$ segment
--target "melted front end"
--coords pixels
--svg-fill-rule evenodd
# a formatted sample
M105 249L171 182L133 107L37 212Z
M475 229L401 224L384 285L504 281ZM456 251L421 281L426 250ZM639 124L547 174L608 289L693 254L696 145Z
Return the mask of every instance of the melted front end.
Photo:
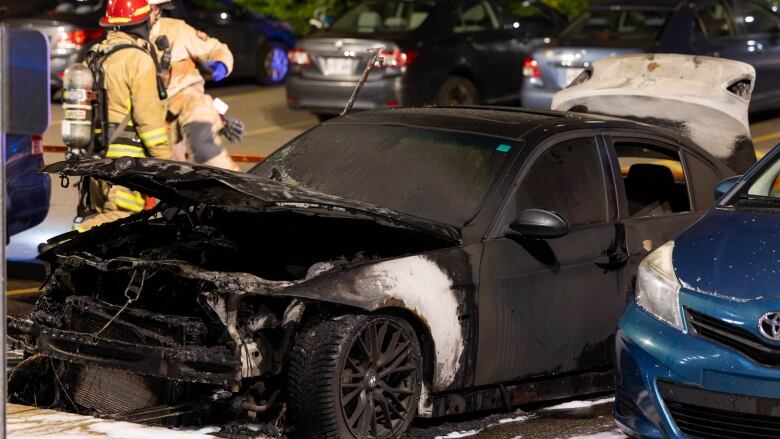
M229 211L201 205L158 210L99 228L54 246L41 256L52 265L52 274L32 312L26 318L9 318L9 338L30 356L13 371L9 387L12 401L144 422L187 422L187 417L204 420L203 413L242 414L252 419L278 405L282 399L286 357L301 322L318 307L329 305L325 291L320 302L284 295L287 288L353 265L448 246L452 242L419 231L386 225L368 219L279 209L260 212Z

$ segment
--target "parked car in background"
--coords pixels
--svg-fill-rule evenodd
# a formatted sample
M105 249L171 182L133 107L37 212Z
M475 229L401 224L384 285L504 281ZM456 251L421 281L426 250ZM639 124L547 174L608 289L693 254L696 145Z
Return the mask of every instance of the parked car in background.
M780 89L776 85L780 80L780 18L775 7L762 0L603 0L573 21L552 44L539 47L524 61L522 95L523 106L534 108L549 108L554 94L570 83L595 60L607 56L646 52L695 54L734 59L753 65L758 73L751 103L751 112L780 107Z
M287 73L287 50L295 44L295 37L289 24L251 12L227 0L215 0L211 2L184 0L173 0L176 6L172 16L184 19L196 27L228 44L235 58L234 77L252 77L262 84L278 84L285 80ZM105 0L39 0L37 9L20 6L14 8L14 17L7 19L12 25L40 30L50 38L52 89L56 91L62 88L62 77L66 68L70 65L81 60L91 47L105 37L105 29L99 27L98 22L105 12Z
M383 47L384 67L372 71L354 107L363 110L383 107L416 106L427 104L451 105L460 104L511 104L519 101L522 80L521 69L523 61L539 38L556 33L554 24L543 17L523 19L511 17L503 13L500 5L492 0L368 0L342 15L329 29L317 32L300 42L290 54L291 71L287 86L287 97L290 108L308 110L321 115L338 114L345 106L368 61L368 48Z
M6 139L5 164L6 168L6 232L8 237L33 227L41 223L47 216L50 203L51 185L49 175L38 171L44 165L42 140L41 136L33 136L9 134Z
M716 196L723 197L706 216L676 239L663 245L641 263L637 277L636 296L620 321L616 342L617 380L615 418L622 429L633 437L654 438L774 438L780 436L780 275L780 149L776 148L742 178L731 178L718 185Z

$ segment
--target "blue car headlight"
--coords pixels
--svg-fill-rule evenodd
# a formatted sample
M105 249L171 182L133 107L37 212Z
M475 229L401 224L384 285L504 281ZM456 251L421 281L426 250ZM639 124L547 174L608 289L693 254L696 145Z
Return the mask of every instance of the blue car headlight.
M680 285L674 270L672 259L674 241L670 241L649 254L640 264L638 271L636 286L636 303L643 309L657 318L677 328L682 329L682 318L679 301L679 293Z

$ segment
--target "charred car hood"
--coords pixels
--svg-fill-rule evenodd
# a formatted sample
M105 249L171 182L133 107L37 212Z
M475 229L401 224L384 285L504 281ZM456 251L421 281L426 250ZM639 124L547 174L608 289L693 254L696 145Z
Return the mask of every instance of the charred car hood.
M676 272L681 285L686 289L703 294L740 301L767 300L780 299L780 216L773 214L720 210L713 210L698 223L680 236L675 242L673 258Z
M234 172L206 166L154 159L140 159L123 157L116 159L102 159L73 162L64 161L45 166L42 171L62 176L86 176L119 184L173 204L201 203L231 211L262 211L285 210L335 217L364 218L397 227L413 229L443 237L457 243L461 241L461 234L456 227L431 221L367 203L326 194L245 173Z

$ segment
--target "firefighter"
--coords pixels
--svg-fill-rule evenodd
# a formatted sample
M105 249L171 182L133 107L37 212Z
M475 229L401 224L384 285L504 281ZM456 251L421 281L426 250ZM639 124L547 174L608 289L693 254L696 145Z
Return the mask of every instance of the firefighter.
M168 139L165 117L165 91L158 80L156 58L149 42L150 18L150 7L146 0L109 0L105 15L100 21L100 26L108 28L106 39L89 55L87 62L91 69L99 69L98 75L103 75L100 86L103 91L104 106L108 121L107 146L105 153L106 158L132 157L141 158L150 156L159 159L172 159L172 152ZM100 224L123 218L146 209L146 198L141 194L118 185L110 186L103 182L95 182L97 186L90 190L97 213L84 219L76 230L83 231Z
M220 81L231 73L233 66L233 57L227 45L192 27L182 20L161 16L161 8L169 9L173 7L169 0L149 0L152 10L151 41L156 44L160 56L164 79L167 85L169 133L172 139L174 154L177 160L183 160L186 150L190 150L194 162L231 170L240 170L222 144L220 133L232 141L240 140L243 130L243 124L222 114L227 109L218 110L214 99L204 91L205 80L201 72L206 72L212 81Z

